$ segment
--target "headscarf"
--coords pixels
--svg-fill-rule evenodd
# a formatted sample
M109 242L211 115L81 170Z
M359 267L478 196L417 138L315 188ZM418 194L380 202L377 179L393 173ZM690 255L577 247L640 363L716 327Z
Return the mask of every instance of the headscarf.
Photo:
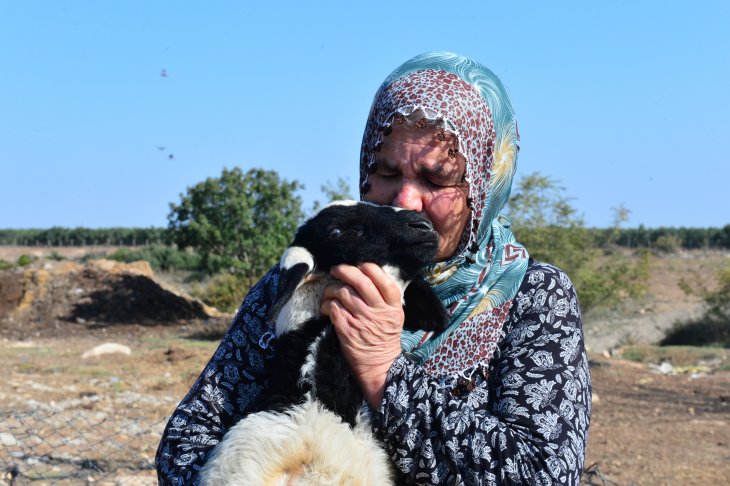
M361 197L365 196L368 186L368 170L375 161L377 152L389 126L420 118L455 136L458 141L458 151L465 159L471 214L455 254L446 261L435 264L427 270L427 278L449 312L450 320L447 328L439 334L404 331L401 341L404 352L412 359L421 364L430 375L440 377L445 383L459 377L469 379L475 371L485 372L503 334L502 329L527 268L528 256L526 249L518 243L510 230L508 218L500 213L509 198L519 147L519 135L512 105L501 82L489 69L465 57L450 53L439 52L422 54L406 62L389 75L376 93L366 126L361 147L360 183Z

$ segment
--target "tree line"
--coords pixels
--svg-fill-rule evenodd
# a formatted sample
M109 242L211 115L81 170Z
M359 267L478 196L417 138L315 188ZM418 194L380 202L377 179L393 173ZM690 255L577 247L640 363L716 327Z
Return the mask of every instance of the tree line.
M614 244L628 248L643 248L663 250L680 249L730 249L730 223L720 228L716 227L699 228L687 227L668 227L646 228L643 224L636 228L621 228L615 236ZM592 229L603 242L611 239L613 229Z
M160 227L139 228L131 227L93 228L79 227L73 228L54 227L47 229L0 229L0 246L45 246L49 247L68 246L94 246L99 245L133 247L166 244L171 242L168 228ZM642 225L635 228L585 228L600 245L609 242L622 247L636 249L644 248L662 251L676 249L730 249L730 224L720 227L695 228L691 227L667 227L647 228Z
M112 246L143 246L166 243L166 229L158 227L142 228L115 227L109 228L94 228L78 227L74 228L58 227L53 227L48 229L0 229L0 245L27 246L46 246L50 247L67 246L95 246L99 245Z

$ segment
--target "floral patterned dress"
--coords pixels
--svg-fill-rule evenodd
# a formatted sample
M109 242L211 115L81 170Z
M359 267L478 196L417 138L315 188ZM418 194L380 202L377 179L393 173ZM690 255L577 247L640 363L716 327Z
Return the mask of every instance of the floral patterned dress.
M401 354L390 370L381 407L372 413L373 426L402 475L402 484L499 485L505 484L578 485L585 455L591 406L591 386L577 296L569 278L557 268L531 260L513 303L488 369L473 370L472 380L447 380L432 378L424 369ZM207 455L234 423L241 419L270 378L266 373L266 361L272 357L277 343L264 316L275 297L278 276L276 266L249 292L223 341L195 384L172 415L162 437L156 459L160 485L194 485Z

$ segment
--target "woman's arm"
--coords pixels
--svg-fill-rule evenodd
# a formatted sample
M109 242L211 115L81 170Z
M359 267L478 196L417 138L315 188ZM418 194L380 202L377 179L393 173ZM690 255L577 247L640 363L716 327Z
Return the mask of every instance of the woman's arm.
M275 267L264 276L248 293L220 345L200 376L172 415L163 433L155 460L160 485L197 485L197 475L204 463L208 452L220 441L227 430L246 413L247 409L265 385L264 363L273 355L270 344L273 335L266 321L266 313L275 296L279 270Z
M566 275L550 266L533 263L514 302L510 320L504 325L506 334L490 364L488 379L478 377L471 392L468 387L446 388L425 373L423 368L400 356L391 368L382 405L374 415L375 424L397 466L412 484L578 484L584 457L590 411L590 381L579 310L574 290Z

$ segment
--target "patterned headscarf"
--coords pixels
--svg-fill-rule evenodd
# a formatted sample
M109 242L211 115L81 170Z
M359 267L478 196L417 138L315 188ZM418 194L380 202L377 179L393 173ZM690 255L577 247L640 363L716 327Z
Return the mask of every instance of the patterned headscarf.
M360 176L361 198L368 190L368 173L389 126L416 118L427 122L416 126L437 126L456 137L459 152L466 160L465 180L468 184L471 215L455 254L448 260L434 265L428 272L428 278L450 314L449 327L440 334L404 331L401 341L404 351L414 360L422 364L429 374L446 379L486 369L502 334L502 328L527 268L528 255L509 229L509 220L500 213L508 199L516 166L519 138L514 112L504 87L491 71L470 59L451 53L426 53L409 60L388 76L376 94L368 119L362 142Z

